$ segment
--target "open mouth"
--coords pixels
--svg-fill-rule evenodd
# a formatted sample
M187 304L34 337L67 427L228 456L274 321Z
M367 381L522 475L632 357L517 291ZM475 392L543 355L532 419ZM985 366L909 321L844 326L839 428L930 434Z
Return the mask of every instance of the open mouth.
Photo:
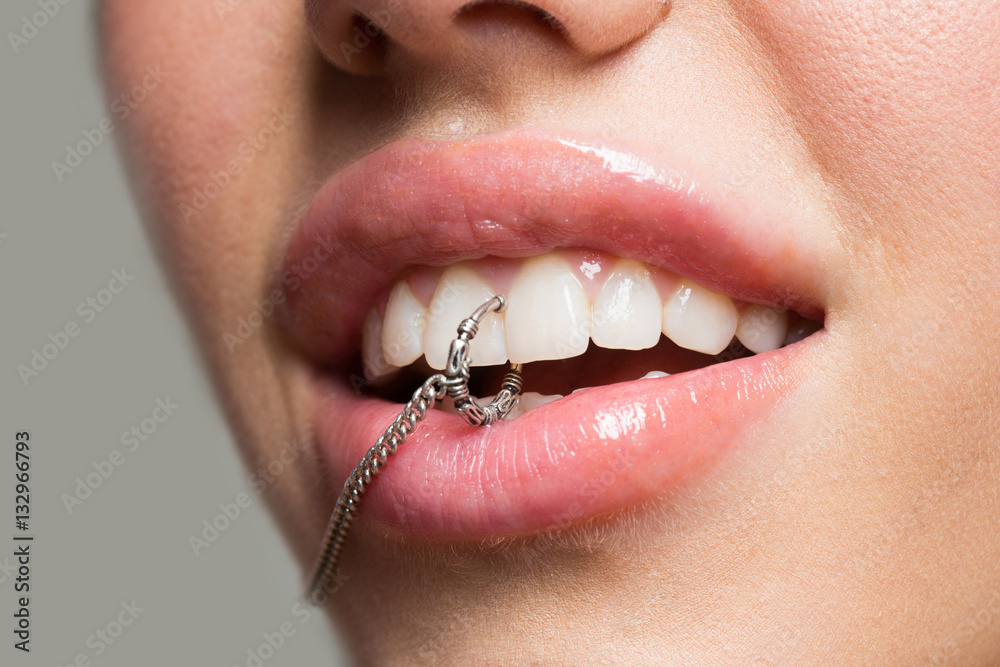
M781 348L799 341L820 330L823 324L788 310L741 302L657 267L595 251L560 250L521 260L493 258L461 263L442 269L420 268L398 282L366 317L361 348L364 372L372 396L403 403L424 378L445 368L447 352L458 322L495 294L507 294L510 304L505 312L487 314L471 347L472 367L486 367L472 377L471 390L486 404L500 383L506 362L522 364L526 390L507 417L508 421L567 396L590 388L641 379L661 378ZM458 414L446 398L437 408Z
M317 452L327 469L333 495L420 383L443 366L458 323L494 294L506 294L509 308L501 315L487 315L472 345L472 392L482 401L498 390L508 361L524 365L524 392L509 419L484 428L471 426L444 406L428 414L369 491L360 517L422 539L463 540L528 534L613 514L674 491L710 472L727 451L761 443L760 425L769 424L779 404L791 402L823 337L827 296L820 247L783 208L712 190L712 175L678 171L620 149L538 131L520 130L461 142L398 141L341 170L318 194L290 246L280 277L287 295L282 322L310 368Z

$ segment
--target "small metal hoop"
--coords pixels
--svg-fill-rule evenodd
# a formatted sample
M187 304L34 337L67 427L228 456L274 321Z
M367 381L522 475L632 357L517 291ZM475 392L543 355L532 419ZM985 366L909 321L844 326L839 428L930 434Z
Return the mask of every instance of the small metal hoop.
M488 426L505 418L516 404L518 395L523 387L522 369L521 364L513 364L501 383L501 389L491 403L485 406L481 405L470 395L468 385L471 361L470 354L471 343L478 331L482 318L491 312L501 313L506 309L507 301L503 295L497 295L477 308L470 317L462 321L457 328L458 335L449 348L445 385L448 395L454 399L456 410L470 424L476 426Z

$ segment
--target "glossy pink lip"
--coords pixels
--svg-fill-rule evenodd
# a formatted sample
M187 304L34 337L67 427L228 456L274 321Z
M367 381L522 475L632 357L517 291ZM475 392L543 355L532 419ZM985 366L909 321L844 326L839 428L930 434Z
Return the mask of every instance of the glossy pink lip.
M288 297L285 320L292 336L318 369L316 423L319 450L336 488L397 413L400 406L354 394L345 371L339 381L331 371L356 357L362 318L382 294L411 267L448 265L469 258L534 256L559 247L593 248L659 266L746 301L780 305L819 319L823 312L819 264L789 220L758 202L720 196L694 178L617 149L562 136L520 131L454 143L407 140L391 144L343 170L319 192L289 250L282 278ZM370 491L361 514L425 538L467 539L532 533L624 509L676 488L744 439L747 427L764 419L797 383L811 339L792 347L657 380L641 380L595 388L561 399L510 422L483 429L469 426L453 415L433 411L397 454Z

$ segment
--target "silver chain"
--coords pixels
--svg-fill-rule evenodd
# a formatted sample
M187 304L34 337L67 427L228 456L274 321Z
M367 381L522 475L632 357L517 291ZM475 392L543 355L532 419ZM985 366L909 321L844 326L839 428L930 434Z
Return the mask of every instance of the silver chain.
M330 520L306 595L308 601L315 605L323 604L339 563L344 543L365 492L392 456L435 404L447 395L454 399L456 408L468 423L477 426L487 426L501 420L513 409L522 388L521 365L514 363L503 379L500 392L488 406L481 406L469 393L468 383L470 376L470 346L483 317L490 312L502 313L508 303L504 296L497 295L484 303L457 327L458 336L451 342L445 373L432 375L418 388L393 422L367 452L346 481Z

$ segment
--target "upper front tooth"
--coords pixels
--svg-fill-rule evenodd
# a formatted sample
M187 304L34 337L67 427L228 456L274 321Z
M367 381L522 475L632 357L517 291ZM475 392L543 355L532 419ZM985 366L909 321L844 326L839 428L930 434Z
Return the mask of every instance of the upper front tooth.
M748 349L756 354L780 348L784 342L787 331L787 312L776 310L762 305L751 305L743 311L740 317L736 334L741 343Z
M737 310L729 297L712 292L698 284L685 279L663 305L662 331L679 346L707 354L717 354L723 351L730 343L736 330L739 317Z
M661 331L681 347L712 355L725 351L735 334L750 351L760 352L777 348L796 333L788 330L786 314L761 306L747 306L741 316L730 297L715 293L688 279L674 278L668 282L677 286L662 303L652 270L633 260L616 259L603 279L585 287L567 258L572 253L553 253L526 260L517 269L507 293L509 304L505 314L486 314L470 347L472 365L497 365L509 359L515 363L572 358L585 352L591 338L597 346L618 349L646 349L656 346ZM383 322L374 310L365 325L364 356L367 376L372 380L425 356L430 367L443 370L458 323L497 293L469 263L453 266L443 272L428 308L422 305L405 279L396 285L390 294ZM506 284L514 263L502 264L498 280ZM593 306L586 290L592 288Z
M382 349L387 361L396 366L403 367L417 360L423 353L423 340L427 323L427 310L416 298L406 281L402 280L393 288L387 304L382 334Z
M457 326L482 304L493 297L495 293L475 271L465 265L458 265L445 270L428 310L426 331L423 340L423 348L427 363L434 369L444 369L447 363L447 357L451 341L457 336ZM477 333L470 346L471 365L476 366L503 364L507 359L507 347L505 339L503 315L490 312L482 318Z
M594 302L591 337L596 345L607 348L636 350L650 348L657 344L661 331L661 302L657 291L650 278L647 270L639 263L629 260L618 260Z
M526 363L534 361L570 358L583 353L587 348L590 337L591 319L590 304L583 288L567 262L558 256L546 255L527 260L516 277L509 292L509 305L506 312L507 332L507 352L512 363Z

